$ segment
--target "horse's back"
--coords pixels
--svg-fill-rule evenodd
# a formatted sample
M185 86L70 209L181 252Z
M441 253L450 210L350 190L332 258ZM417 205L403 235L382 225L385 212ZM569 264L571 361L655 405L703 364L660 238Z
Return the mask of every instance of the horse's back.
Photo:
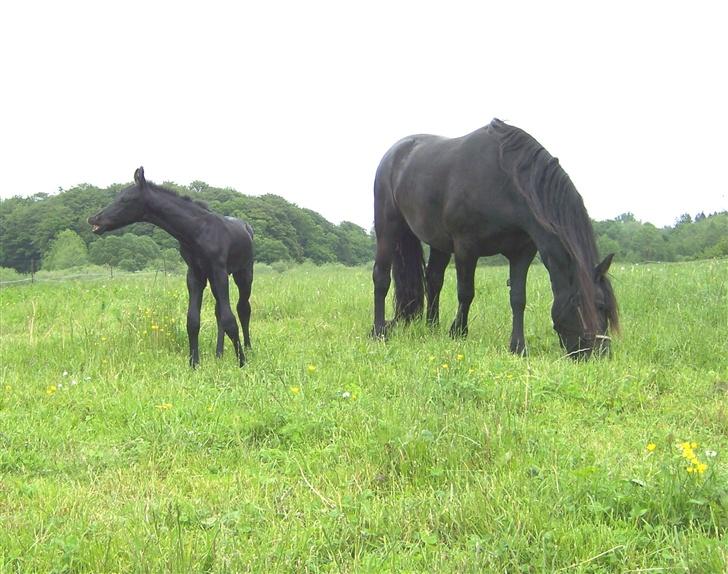
M464 235L480 235L485 223L492 220L507 221L507 212L513 208L504 192L507 180L499 162L499 139L492 129L492 124L461 137L452 138L423 134L404 138L395 144L383 158L378 175L391 195L391 202L413 232L423 241L443 251L452 251L454 242Z

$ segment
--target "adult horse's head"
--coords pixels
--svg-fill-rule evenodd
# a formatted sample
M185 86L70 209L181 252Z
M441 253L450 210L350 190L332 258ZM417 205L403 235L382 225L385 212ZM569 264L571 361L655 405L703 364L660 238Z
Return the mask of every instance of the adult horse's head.
M123 227L132 223L140 221L145 210L147 183L145 179L143 167L139 167L134 174L134 184L122 190L111 204L96 214L88 218L88 223L92 225L92 231L97 234L102 234Z
M610 254L594 268L592 277L582 277L573 282L573 290L561 294L555 298L552 308L552 316L554 327L564 348L569 356L576 359L587 358L593 353L600 355L608 354L610 346L609 330L617 332L619 327L617 306L612 287L607 275L614 254Z

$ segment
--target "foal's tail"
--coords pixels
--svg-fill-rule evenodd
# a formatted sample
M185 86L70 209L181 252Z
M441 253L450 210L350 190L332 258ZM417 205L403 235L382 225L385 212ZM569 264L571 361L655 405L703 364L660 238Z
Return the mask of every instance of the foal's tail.
M403 229L395 244L393 263L393 277L395 285L395 319L403 320L407 322L419 317L422 313L424 305L424 297L425 265L422 246L420 241L410 229Z

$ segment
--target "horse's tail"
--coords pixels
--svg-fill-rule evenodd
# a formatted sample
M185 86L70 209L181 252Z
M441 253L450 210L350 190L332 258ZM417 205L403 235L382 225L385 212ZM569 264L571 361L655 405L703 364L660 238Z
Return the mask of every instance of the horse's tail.
M253 228L249 223L244 221L244 226L246 230L252 239L254 236L254 232Z
M425 264L423 254L422 244L410 229L404 228L396 240L392 267L395 286L395 319L410 321L418 317L422 314L424 303Z

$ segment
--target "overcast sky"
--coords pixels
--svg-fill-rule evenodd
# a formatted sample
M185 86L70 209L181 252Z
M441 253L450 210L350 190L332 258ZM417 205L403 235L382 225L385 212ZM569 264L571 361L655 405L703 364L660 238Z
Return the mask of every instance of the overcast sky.
M669 226L682 213L728 209L726 170L728 115L726 12L719 2L461 2L455 1L265 2L71 2L3 2L0 11L0 133L1 197L55 192L83 182L101 186L131 181L135 168L143 164L148 180L184 184L197 180L251 194L274 193L337 222L347 220L372 227L372 181L380 158L395 140L412 133L432 133L455 137L469 132L498 117L526 130L558 157L579 190L593 219L606 219L630 210L641 220Z

